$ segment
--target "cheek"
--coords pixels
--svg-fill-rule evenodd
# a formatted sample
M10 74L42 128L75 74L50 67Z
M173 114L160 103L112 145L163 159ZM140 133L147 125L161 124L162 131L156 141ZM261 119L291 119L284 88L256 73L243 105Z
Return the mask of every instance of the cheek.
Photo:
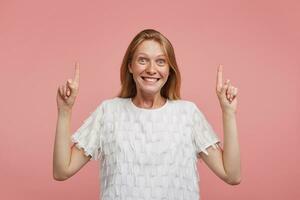
M162 71L162 75L166 78L168 77L170 72L169 73L169 69L165 69L167 70Z
M143 71L145 68L143 65L139 64L135 64L131 66L133 67L132 68L133 72L137 74Z

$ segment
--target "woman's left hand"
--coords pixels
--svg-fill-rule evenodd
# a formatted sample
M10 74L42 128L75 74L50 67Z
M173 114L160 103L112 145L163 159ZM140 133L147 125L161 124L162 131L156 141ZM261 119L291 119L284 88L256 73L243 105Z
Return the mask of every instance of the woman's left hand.
M237 109L237 88L232 85L229 79L226 80L224 84L223 83L223 76L222 72L223 70L223 66L221 65L218 67L217 76L216 91L220 104L223 114L225 111L226 113L229 112L236 113Z

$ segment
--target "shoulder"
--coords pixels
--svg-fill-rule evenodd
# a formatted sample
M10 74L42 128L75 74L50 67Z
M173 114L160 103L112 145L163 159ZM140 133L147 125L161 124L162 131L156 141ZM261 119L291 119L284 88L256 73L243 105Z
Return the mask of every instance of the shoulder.
M197 108L196 104L193 102L189 100L183 99L179 99L181 100L170 100L170 104L171 104L173 108L181 112L187 113L191 114L190 113L194 112Z
M170 101L174 106L186 108L193 109L196 105L195 103L189 100L181 99L177 100L170 100Z
M119 107L126 104L127 101L128 103L128 98L112 97L110 98L105 99L100 102L99 101L98 108L99 109L108 110L120 108Z

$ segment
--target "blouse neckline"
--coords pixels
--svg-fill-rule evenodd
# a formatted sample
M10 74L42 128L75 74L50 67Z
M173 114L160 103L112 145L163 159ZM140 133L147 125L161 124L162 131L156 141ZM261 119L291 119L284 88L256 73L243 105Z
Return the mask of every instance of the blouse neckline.
M161 107L155 108L142 108L137 106L133 103L132 98L129 98L129 102L132 108L136 110L150 112L155 111L159 111L164 109L168 106L169 102L168 98L167 98L165 103Z

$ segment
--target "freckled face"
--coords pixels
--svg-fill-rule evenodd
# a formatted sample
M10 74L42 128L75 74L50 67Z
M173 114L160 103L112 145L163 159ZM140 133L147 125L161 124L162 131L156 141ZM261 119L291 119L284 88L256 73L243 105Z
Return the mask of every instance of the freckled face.
M167 63L166 56L162 48L158 42L150 40L146 40L140 44L134 53L132 61L129 65L129 71L133 74L133 78L136 84L138 94L140 92L153 95L159 94L161 89L168 79L169 73L169 64Z

